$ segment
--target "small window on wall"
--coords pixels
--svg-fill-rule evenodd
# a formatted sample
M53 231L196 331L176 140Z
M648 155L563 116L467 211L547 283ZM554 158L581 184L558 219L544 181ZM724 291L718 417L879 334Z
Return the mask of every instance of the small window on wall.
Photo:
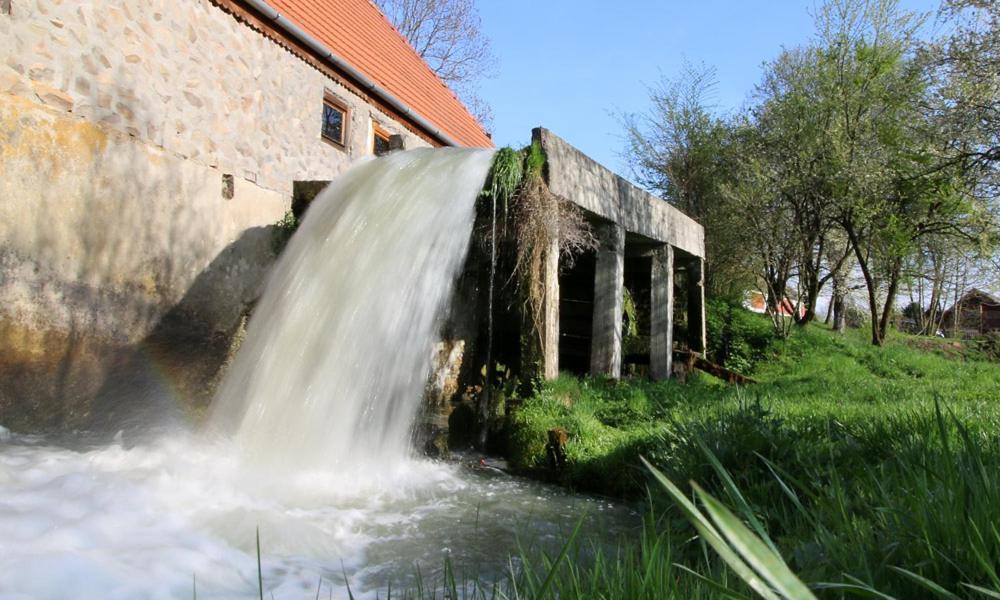
M330 95L325 95L323 105L322 138L341 148L346 147L348 115L348 110L345 105Z
M0 0L0 14L10 15L12 11L11 2L13 0Z
M374 155L381 156L388 153L391 149L390 138L390 134L375 123L373 123L373 142L372 151Z

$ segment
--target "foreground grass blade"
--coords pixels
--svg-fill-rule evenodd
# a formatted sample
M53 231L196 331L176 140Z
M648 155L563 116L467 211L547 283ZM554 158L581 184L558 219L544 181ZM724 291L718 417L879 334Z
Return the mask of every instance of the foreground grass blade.
M991 590L978 586L970 584L962 583L961 585L965 587L975 591L987 597L996 599L1000 599L1000 592L995 591Z
M757 517L729 473L710 449L700 437L696 437L695 440L697 444L723 482L725 488L732 501L736 503L740 511L753 528L758 538L764 541L773 553L777 554L778 550L767 534L763 525Z
M788 567L780 556L751 531L728 509L720 502L695 484L695 491L718 529L728 542L753 569L769 582L782 597L795 600L816 598L809 589Z
M938 584L922 576L900 567L890 566L889 568L901 574L942 598L946 598L950 600L959 600L959 596L945 589Z
M263 587L262 578L261 555L259 524L256 530L256 548L257 556L258 578L259 600L263 600Z
M850 593L856 596L875 598L879 600L896 600L896 598L878 591L869 586L860 584L838 583L821 583L813 585L815 589L826 590L837 590Z
M675 567L687 573L714 590L727 597L739 600L750 600L745 596L740 594L727 588L721 584L701 574L680 563L673 563Z
M575 541L583 524L583 518L581 517L568 540L563 546L559 555L553 563L545 580L535 597L539 598L543 598L554 580L560 565L564 560Z
M780 598L728 545L709 521L673 483L642 457L642 462L660 484L668 493L695 527L704 540L710 545L739 577L756 592L767 600L780 600Z

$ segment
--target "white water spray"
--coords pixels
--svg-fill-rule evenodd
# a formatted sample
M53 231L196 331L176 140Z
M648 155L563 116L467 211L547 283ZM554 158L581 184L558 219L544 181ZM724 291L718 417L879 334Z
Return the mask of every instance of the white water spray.
M525 541L556 552L583 513L589 514L585 530L605 532L614 541L636 517L602 500L578 497L538 484L443 463L407 459L410 425L421 399L440 314L468 248L476 197L492 158L487 151L434 150L402 153L355 167L319 197L279 263L250 326L250 333L221 391L212 423L233 433L214 440L182 434L125 448L10 434L0 427L0 598L62 599L153 598L259 598L258 576L262 577L264 595L279 600L348 595L347 584L358 598L385 597L395 591L444 581L444 564L485 581L498 579L512 566L508 554ZM262 555L256 553L256 531L260 532Z
M439 331L441 314L466 255L474 219L475 200L482 187L492 160L491 151L446 149L403 152L357 166L330 185L312 203L303 222L276 266L250 323L247 338L227 374L214 405L213 424L231 433L253 462L285 468L313 467L377 478L401 463L410 453L410 431L430 368L432 346Z

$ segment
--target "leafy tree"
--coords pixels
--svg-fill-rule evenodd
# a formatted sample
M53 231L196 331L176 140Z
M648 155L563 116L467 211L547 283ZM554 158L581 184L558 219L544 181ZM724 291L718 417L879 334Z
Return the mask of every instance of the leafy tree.
M625 157L639 183L668 201L705 226L706 252L706 286L709 296L739 298L749 285L739 239L732 230L737 226L726 207L722 187L732 173L731 128L726 121L713 113L710 102L716 83L715 71L708 67L685 64L679 77L663 80L650 90L651 110L641 114L627 114L620 117L626 133Z

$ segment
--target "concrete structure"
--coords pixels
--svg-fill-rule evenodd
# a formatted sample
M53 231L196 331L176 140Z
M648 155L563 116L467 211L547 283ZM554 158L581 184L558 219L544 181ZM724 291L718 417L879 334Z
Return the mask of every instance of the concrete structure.
M539 142L546 155L547 183L552 194L580 206L594 225L598 239L593 275L592 320L589 358L590 373L620 378L622 365L622 318L626 256L648 257L650 289L650 375L658 379L669 378L672 368L674 313L674 272L681 272L686 283L687 313L687 346L692 352L703 353L706 346L704 290L704 231L702 226L666 202L638 188L582 153L546 129L533 130L533 139ZM559 371L559 346L547 343L544 352L544 373L550 377ZM546 302L557 305L560 291L558 278L547 269ZM545 331L559 331L559 311L546 311ZM570 343L563 335L559 344Z
M276 0L284 16L275 20L267 2L234 0L93 0L89 1L3 0L0 9L0 275L0 425L30 429L87 426L128 368L139 362L169 395L206 395L229 341L254 297L273 258L269 228L288 210L297 181L330 181L359 158L372 155L375 132L400 146L491 145L485 132L368 0ZM345 113L343 144L330 143L320 135L325 102L335 102ZM194 379L181 372L183 361L208 365ZM184 343L165 343L181 334Z

